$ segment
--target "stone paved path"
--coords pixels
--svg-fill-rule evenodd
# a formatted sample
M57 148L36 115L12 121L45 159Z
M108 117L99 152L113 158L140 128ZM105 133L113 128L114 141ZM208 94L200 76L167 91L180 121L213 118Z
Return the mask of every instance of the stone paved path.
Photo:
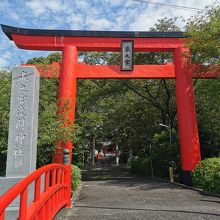
M84 171L84 180L80 194L72 209L65 209L61 211L55 219L56 220L64 219L83 220L108 220L112 219L133 220L149 219L150 220L179 219L194 220L202 219L213 220L220 219L220 198L207 196L203 195L199 192L193 190L185 189L179 186L157 180L140 178L129 174L128 170L124 168L111 167L110 168L96 169L92 171Z

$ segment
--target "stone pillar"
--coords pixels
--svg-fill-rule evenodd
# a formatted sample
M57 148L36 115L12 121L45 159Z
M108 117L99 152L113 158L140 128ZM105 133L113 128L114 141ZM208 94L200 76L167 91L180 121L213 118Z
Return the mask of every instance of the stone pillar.
M25 176L30 173L36 169L37 142L38 126L38 116L39 94L39 74L34 67L15 67L13 70L12 81L12 85L10 107L10 117L9 126L8 147L7 157L6 176L8 177L16 177Z
M10 112L9 128L8 145L7 158L6 173L6 177L0 177L0 195L4 194L5 192L19 181L36 169L37 142L38 126L38 115L39 93L39 74L35 67L28 66L22 67L14 67L12 73L12 87L11 91ZM16 219L19 203L19 199L15 199L10 206L6 211L6 219ZM28 198L30 202L33 198L33 187L29 187L29 194Z

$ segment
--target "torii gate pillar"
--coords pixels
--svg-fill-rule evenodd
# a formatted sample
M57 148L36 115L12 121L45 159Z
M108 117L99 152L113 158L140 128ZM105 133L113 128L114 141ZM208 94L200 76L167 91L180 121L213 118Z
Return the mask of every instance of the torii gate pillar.
M196 166L199 162L201 160L199 139L198 134L197 122L196 115L194 95L193 87L192 76L187 65L190 61L189 52L185 48L179 47L174 50L174 59L176 79L176 92L177 112L178 116L179 136L180 142L181 160L184 182L186 183L187 178L189 181L188 185L192 181L191 178L190 171L194 170Z
M64 46L62 50L62 65L60 77L59 82L59 86L58 107L58 114L62 114L64 118L64 127L69 127L71 130L74 122L75 109L76 95L76 66L78 62L78 55L77 48L74 46ZM62 163L63 154L63 150L64 148L68 148L70 152L70 158L72 161L72 141L68 139L66 143L58 143L56 149L55 153L53 156L53 162L56 163Z

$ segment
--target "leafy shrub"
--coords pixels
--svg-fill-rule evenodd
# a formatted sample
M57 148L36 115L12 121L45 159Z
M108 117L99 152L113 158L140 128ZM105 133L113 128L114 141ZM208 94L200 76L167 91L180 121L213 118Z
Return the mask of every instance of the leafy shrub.
M137 173L144 176L150 176L151 174L151 159L146 157L142 157L132 160L131 164L131 168L133 172Z
M210 158L200 162L193 173L193 185L196 187L212 192L220 193L220 158Z
M72 191L76 191L76 190L79 186L81 182L81 169L74 165L72 165L71 170L71 187Z
M0 71L0 118L0 176L1 176L5 175L6 161L7 153L8 133L9 113L10 105L11 77L11 73L9 72L4 71Z

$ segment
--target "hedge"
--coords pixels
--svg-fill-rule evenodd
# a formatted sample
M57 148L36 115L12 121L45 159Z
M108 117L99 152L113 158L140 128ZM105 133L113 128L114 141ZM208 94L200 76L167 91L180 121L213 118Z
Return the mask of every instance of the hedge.
M151 174L151 159L146 157L142 157L132 160L131 164L131 168L134 173L137 173L144 176L150 176Z
M71 185L72 191L76 191L76 190L79 186L81 182L81 169L74 165L72 165L71 172Z
M193 173L193 186L203 189L207 191L213 192L220 193L220 158L210 158L202 161L198 164L194 172Z

